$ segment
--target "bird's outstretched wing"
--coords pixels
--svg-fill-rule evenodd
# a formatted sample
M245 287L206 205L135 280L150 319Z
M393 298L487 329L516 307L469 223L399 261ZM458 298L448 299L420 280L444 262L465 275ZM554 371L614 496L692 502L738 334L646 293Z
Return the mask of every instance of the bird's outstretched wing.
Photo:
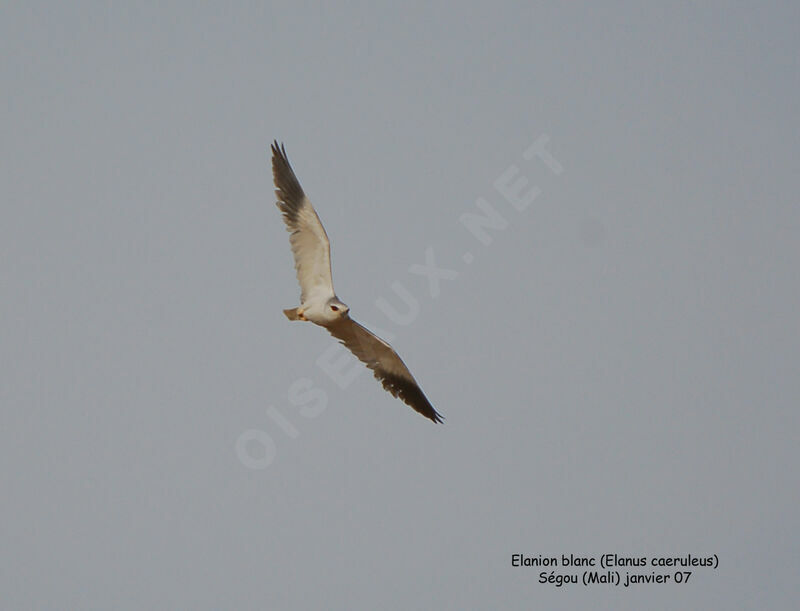
M399 398L419 413L437 423L443 422L443 418L433 407L425 396L407 367L390 345L361 325L348 317L344 317L326 326L327 330L344 345L371 370L386 390L394 396Z
M283 214L284 220L290 233L290 242L294 257L297 278L301 288L301 303L318 298L323 302L334 295L331 268L329 240L321 222L310 201L306 196L289 162L284 148L275 141L272 145L272 164L274 181L276 188L277 205Z

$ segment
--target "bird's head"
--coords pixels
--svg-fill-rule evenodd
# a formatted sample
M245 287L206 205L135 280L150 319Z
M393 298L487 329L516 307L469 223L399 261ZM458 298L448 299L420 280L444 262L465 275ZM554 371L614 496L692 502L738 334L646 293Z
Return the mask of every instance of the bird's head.
M349 311L349 306L341 302L338 298L334 297L334 298L329 299L326 305L326 314L332 318L340 318L348 315Z

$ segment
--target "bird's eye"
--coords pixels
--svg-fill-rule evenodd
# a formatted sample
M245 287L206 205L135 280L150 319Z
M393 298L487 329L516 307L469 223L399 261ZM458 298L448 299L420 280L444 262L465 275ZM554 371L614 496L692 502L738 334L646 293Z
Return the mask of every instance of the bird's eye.
M340 309L336 306L332 305L330 306L333 311L337 311Z

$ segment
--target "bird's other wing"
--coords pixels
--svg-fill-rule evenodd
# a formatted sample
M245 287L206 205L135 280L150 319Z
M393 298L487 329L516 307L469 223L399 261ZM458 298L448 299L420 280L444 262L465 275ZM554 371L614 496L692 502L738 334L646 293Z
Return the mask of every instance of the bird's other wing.
M399 398L419 413L437 423L443 422L443 418L433 407L425 396L407 367L390 345L361 325L348 317L344 317L326 327L331 334L338 339L361 361L370 369L388 392Z
M277 204L282 213L290 235L290 242L294 257L297 278L301 288L301 304L314 296L326 300L334 295L331 270L329 240L322 224L310 201L306 196L289 162L284 148L275 141L272 145L272 164Z

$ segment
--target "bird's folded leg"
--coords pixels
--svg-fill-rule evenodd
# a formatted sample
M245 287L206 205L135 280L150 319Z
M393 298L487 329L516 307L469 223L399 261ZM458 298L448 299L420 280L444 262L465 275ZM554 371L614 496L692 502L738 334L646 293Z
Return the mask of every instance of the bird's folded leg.
M283 312L289 320L293 321L298 320L305 321L308 319L304 315L302 308L292 308L283 310Z

